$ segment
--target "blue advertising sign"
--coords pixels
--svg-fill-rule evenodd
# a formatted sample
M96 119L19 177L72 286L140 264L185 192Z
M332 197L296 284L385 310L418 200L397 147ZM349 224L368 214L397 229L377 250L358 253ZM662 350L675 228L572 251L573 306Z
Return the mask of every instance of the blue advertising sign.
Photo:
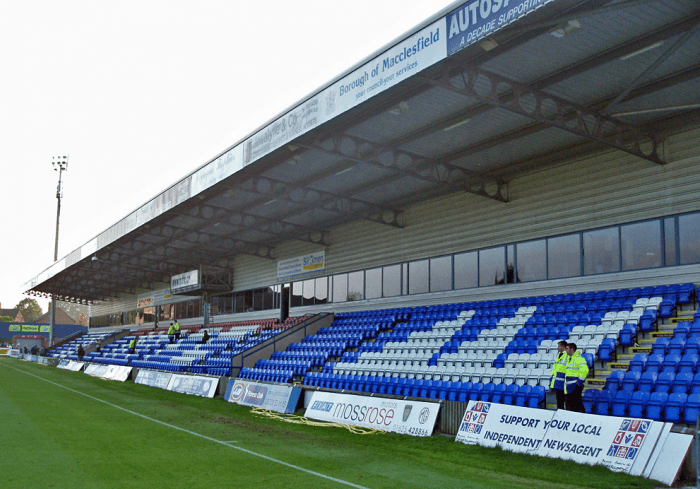
M447 57L460 50L492 34L496 31L554 0L474 0L464 4L454 11L447 15Z

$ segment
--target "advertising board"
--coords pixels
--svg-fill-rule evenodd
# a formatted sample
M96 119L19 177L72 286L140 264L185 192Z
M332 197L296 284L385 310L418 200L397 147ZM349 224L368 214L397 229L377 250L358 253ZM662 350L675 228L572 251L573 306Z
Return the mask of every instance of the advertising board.
M538 449L554 415L553 411L512 406L486 402L470 401L468 405L455 440L466 444L493 447L498 446L504 449L516 452L529 453Z
M140 369L133 383L135 383L163 389L167 389L173 374L169 372L164 372L144 369Z
M401 434L407 434L413 436L426 437L432 435L439 410L441 404L433 403L341 394L317 391L313 393L305 414L309 418L347 425L368 427Z
M187 375L173 374L168 385L167 390L191 395L195 395L204 397L213 398L217 391L219 379L212 377L206 377Z
M301 393L301 389L286 385L264 384L237 379L232 379L228 382L225 398L227 401L243 405L265 409L281 413L292 414L294 411Z

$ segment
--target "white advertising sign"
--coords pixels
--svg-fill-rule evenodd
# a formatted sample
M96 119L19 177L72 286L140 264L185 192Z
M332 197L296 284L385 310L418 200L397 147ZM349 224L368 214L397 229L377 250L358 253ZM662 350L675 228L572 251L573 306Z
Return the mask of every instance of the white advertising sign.
M198 270L194 270L177 275L171 277L171 291L183 290L189 288L195 287L199 285L199 279Z
M163 389L167 389L173 374L169 372L163 372L152 370L140 369L133 383L146 385Z
M317 252L311 253L301 256L289 259L277 261L277 276L278 280L291 280L322 273L325 269L325 250Z
M536 453L542 456L572 460L590 465L601 464L614 471L629 472L651 428L652 420L581 414L563 410L558 410L550 423L546 434Z
M317 391L313 394L305 413L306 417L319 420L354 426L360 426L379 429L386 431L422 437L432 436L440 405L439 403L432 403L330 393Z
M294 412L302 389L285 385L263 384L237 379L231 379L227 387L227 391L224 397L227 401L243 405L265 409L277 412L290 414Z
M555 412L541 409L534 409L486 402L470 401L455 440L466 444L493 447L499 446L509 451L528 453L538 449L550 424Z
M217 390L219 379L211 377L205 377L186 375L173 374L168 385L167 390L187 394L213 398Z

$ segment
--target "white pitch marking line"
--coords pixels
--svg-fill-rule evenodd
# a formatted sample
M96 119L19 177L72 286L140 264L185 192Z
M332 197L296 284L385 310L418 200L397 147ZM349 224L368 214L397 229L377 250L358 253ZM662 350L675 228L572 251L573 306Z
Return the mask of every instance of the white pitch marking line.
M219 440L173 425L149 417L87 394L62 385L12 366L0 364L1 365L10 368L75 393L110 406L128 413L168 427L177 430L238 450L248 454L254 456L312 475L345 485L359 489L369 489L369 488L329 476L298 466L261 454L230 444L235 442L227 442Z

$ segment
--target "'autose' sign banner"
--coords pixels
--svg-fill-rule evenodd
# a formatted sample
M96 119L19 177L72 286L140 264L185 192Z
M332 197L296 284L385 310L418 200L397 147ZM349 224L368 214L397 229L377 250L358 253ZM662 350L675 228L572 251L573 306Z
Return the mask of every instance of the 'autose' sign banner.
M415 436L427 437L432 435L440 404L436 403L419 402L321 392L317 391L313 393L305 414L308 418L354 426L361 426Z
M496 31L548 3L555 0L474 0L464 4L447 16L447 55L449 56L462 49L492 34Z

